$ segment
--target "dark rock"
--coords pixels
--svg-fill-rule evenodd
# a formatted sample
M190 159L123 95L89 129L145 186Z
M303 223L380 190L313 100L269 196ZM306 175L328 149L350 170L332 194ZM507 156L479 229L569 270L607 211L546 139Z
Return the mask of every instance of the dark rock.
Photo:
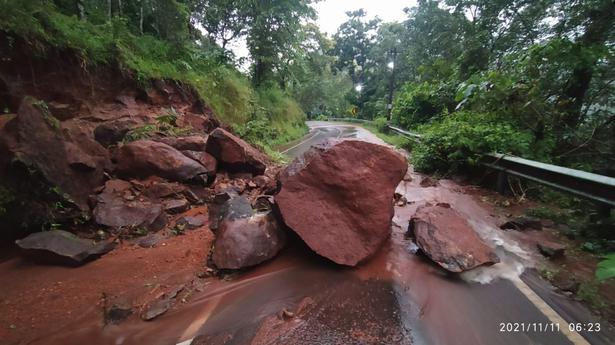
M190 204L187 200L183 199L172 199L170 200L164 200L163 203L164 210L169 213L175 214L184 212L190 209Z
M425 188L430 187L435 187L438 185L438 181L428 176L423 176L420 183L420 186Z
M391 221L393 214L393 197L395 189L405 174L408 167L406 160L403 156L388 147L356 140L331 141L315 146L288 166L280 175L281 189L275 200L284 222L304 240L309 247L317 253L339 264L349 265L353 266L373 255L390 235Z
M153 201L145 199L141 200L126 200L125 196L126 192L130 192L131 185L129 182L121 180L110 180L106 182L103 192L97 196L97 203L93 212L95 221L99 224L111 227L134 227L132 228L144 227L150 230L158 230L166 225L166 218L164 218L163 209L162 205Z
M453 272L462 272L483 265L491 265L500 261L492 249L487 246L472 228L468 222L450 207L426 205L419 208L409 223L408 235L415 239L417 245L429 258L447 270Z
M539 243L537 243L537 247L540 253L544 256L550 258L556 258L563 257L565 252L566 246L558 243L543 240Z
M117 162L117 171L121 176L140 177L159 176L170 180L179 181L188 181L200 175L208 173L208 170L202 165L196 161L185 156L181 152L166 144L150 140L139 140L123 145L119 147L115 158Z
M244 197L239 197L235 194L230 192L216 194L213 201L209 206L209 214L210 230L217 230L221 222L224 218L232 220L251 216L253 211L249 200Z
M214 177L217 169L217 160L213 156L206 152L194 151L187 151L185 150L181 152L186 156L198 162L206 168L210 177Z
M141 247L144 248L150 248L155 247L158 243L166 238L165 236L160 233L152 233L138 239L135 243Z
M238 269L253 266L261 263L272 258L282 249L285 244L286 240L285 234L278 222L271 212L251 214L227 212L220 224L217 232L213 250L212 259L217 268L222 269Z
M73 169L83 171L93 171L97 169L97 162L90 156L86 154L76 145L67 141L66 146L66 155L69 166Z
M132 306L127 303L116 303L105 309L105 313L104 317L105 325L110 325L108 324L116 325L120 324L122 321L126 320L129 316L133 314Z
M185 216L181 218L177 221L177 224L184 226L185 226L185 228L189 230L196 229L204 225L208 222L208 217L205 215L198 215L194 216Z
M207 152L216 158L221 167L231 172L249 172L255 175L261 175L265 172L267 159L265 155L241 139L221 128L218 128L210 133L207 145Z
M37 261L45 263L53 263L73 265L77 265L82 264L89 260L96 258L112 250L116 246L111 242L104 242L96 244L89 240L77 238L74 234L60 230L54 230L35 233L23 239L16 241L16 244L30 256Z
M78 104L69 104L52 101L46 103L52 115L59 120L64 121L73 118L77 116L80 105Z
M178 137L162 137L153 139L153 140L164 143L180 151L191 151L202 152L206 150L207 142L207 135L194 135L196 136Z
M105 147L110 147L108 146L114 145L122 141L126 135L131 129L136 128L139 124L139 122L133 119L129 118L123 118L115 120L106 122L99 125L94 129L94 136L95 140Z
M519 216L512 219L501 225L500 226L501 229L510 229L519 231L528 230L526 229L542 230L542 224L540 220L536 218L524 216Z
M182 291L184 287L183 284L172 289L166 293L159 299L149 303L145 306L143 311L140 316L143 320L148 321L152 320L161 315L167 312L172 306L174 300L178 293Z

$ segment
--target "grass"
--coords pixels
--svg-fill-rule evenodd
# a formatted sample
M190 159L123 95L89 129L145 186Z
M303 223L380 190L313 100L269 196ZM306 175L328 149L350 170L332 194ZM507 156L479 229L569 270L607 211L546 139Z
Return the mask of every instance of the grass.
M63 14L49 1L0 0L0 34L5 33L11 50L17 39L24 42L32 55L44 58L50 51L70 51L79 57L85 70L88 65L104 64L117 65L125 73L146 86L155 79L175 80L193 88L209 107L211 107L219 120L240 129L247 126L256 118L264 120L267 126L275 129L275 134L258 139L246 138L251 142L271 151L270 147L302 136L306 131L304 113L296 102L278 88L270 87L255 90L248 79L226 61L222 50L208 43L197 44L188 39L175 41L159 39L148 34L140 35L134 34L125 20L120 18L105 19L96 23L80 20L76 17Z

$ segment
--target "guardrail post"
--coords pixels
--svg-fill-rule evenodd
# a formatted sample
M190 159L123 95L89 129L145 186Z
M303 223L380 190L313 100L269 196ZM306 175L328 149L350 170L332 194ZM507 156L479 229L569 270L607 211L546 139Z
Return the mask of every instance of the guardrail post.
M497 177L496 187L496 191L501 194L505 194L507 193L509 188L508 181L508 175L507 173L503 171L499 171Z

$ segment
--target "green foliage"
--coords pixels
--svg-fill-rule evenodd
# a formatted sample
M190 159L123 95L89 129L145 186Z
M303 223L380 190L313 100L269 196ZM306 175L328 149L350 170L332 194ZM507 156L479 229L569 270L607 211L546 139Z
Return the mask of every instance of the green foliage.
M459 171L465 167L477 164L481 153L494 152L509 153L519 155L527 155L531 140L530 135L507 123L494 121L494 114L484 113L457 112L447 116L439 122L424 126L420 129L423 134L421 141L413 148L412 160L416 169L426 172L439 172L443 173Z
M376 126L377 131L383 133L387 133L388 131L388 126L387 128L388 123L387 119L384 117L378 117L373 120L373 121L375 128Z
M128 132L123 140L124 143L156 137L175 137L189 135L193 130L190 128L177 126L176 121L178 116L174 108L170 108L166 114L161 115L156 118L156 123L143 125L133 129Z
M240 136L250 143L259 147L275 159L279 160L283 157L277 154L273 147L298 138L307 133L307 127L304 122L305 120L305 115L299 105L281 90L274 86L260 88L252 101L253 108L249 118L245 123L237 124L233 126L235 132Z
M596 276L599 281L602 281L611 278L615 277L615 252L605 256L601 262L598 265L596 272Z
M406 128L415 128L418 126L438 119L441 115L446 113L452 104L454 95L450 87L444 84L433 84L425 82L418 84L410 83L404 86L397 96L393 110L393 120L399 124Z

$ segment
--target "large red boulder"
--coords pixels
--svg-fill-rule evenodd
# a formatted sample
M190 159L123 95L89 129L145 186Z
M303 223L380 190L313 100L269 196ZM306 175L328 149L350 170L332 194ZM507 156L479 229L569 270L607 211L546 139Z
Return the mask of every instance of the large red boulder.
M189 158L176 149L166 144L150 140L139 140L120 146L117 151L115 157L117 164L116 169L119 174L126 177L138 177L159 176L170 180L179 181L185 181L190 180L200 175L204 175L210 173L202 164L193 159Z
M220 167L232 172L248 172L257 175L261 175L265 172L267 159L265 155L241 139L221 128L218 128L210 133L207 143L207 151L218 160Z
M317 253L339 264L354 266L374 254L389 236L393 212L393 197L395 188L405 175L408 166L405 157L386 146L355 140L331 141L315 146L288 166L280 175L281 190L275 198L284 222L302 238L309 247Z
M462 272L483 265L491 265L499 262L499 258L487 244L480 238L467 221L447 204L429 205L429 204L419 208L411 220L408 229L408 234L415 239L417 246L432 260L447 270L453 272Z

